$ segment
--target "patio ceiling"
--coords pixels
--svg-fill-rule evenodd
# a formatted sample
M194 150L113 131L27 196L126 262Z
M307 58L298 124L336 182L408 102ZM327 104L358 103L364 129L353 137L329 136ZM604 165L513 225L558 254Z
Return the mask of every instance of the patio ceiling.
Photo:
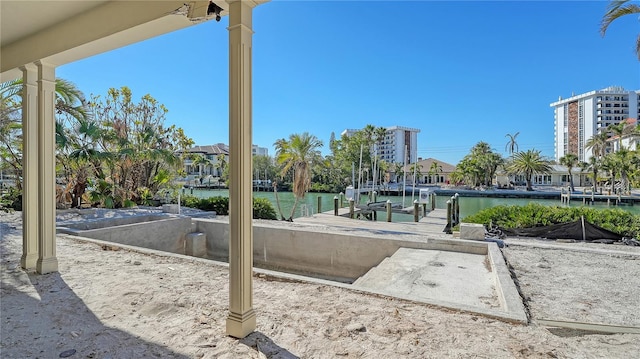
M214 19L215 15L207 16L208 1L145 0L131 1L94 0L90 1L43 1L1 0L0 5L0 83L22 76L17 67L38 60L58 66L147 39L201 22ZM229 6L225 0L219 0L215 3L223 8L222 16L227 15Z

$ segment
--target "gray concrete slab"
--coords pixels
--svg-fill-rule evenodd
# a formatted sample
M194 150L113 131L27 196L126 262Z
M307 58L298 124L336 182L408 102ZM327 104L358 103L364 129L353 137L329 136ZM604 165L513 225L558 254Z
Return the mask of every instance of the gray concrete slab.
M443 232L446 225L446 210L436 209L435 211L429 212L427 216L420 219L419 222L386 222L384 215L378 215L378 221L374 221L362 219L351 219L341 215L335 216L333 211L320 213L309 217L301 217L293 219L295 223L303 223L309 225L315 225L330 226L338 230L343 229L351 231L356 230L386 232L392 233L392 232L405 234L422 236L426 238L439 239L450 239L454 237Z
M380 261L379 264L351 285L354 289L476 313L518 323L528 323L528 318L518 290L511 277L501 252L496 244L472 240L460 240L442 231L446 225L446 210L437 209L430 212L418 222L396 222L357 220L346 217L334 216L331 211L304 218L296 218L295 222L311 226L320 226L324 232L349 233L358 233L371 236L392 238L416 236L420 241L424 240L433 243L471 245L485 245L487 250L481 253L469 251L467 247L457 249L447 246L424 249L403 247L393 255ZM443 265L429 265L429 263L442 263Z
M501 307L494 285L495 281L494 276L487 264L487 256L473 254L432 250L424 250L405 248L400 248L395 254L382 262L354 283L354 287L361 287L380 292L386 292L398 295L411 297L421 301L430 300L459 303L470 306L489 309Z

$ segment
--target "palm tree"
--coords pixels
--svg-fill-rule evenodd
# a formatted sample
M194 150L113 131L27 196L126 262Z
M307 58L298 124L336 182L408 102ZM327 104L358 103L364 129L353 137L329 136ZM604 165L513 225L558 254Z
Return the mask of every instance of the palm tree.
M217 155L216 160L216 166L219 171L219 177L224 181L222 182L226 181L226 176L224 176L227 165L226 155L223 153L221 153Z
M621 188L624 193L630 193L630 186L629 175L633 172L635 165L633 160L634 154L633 152L626 149L622 149L613 154L615 159L616 171L620 174L621 182Z
M370 124L367 124L362 130L367 141L367 144L371 144L373 140L376 135L376 127Z
M421 173L422 166L421 166L416 163L415 163L411 165L410 169L414 184L414 185L420 182L419 180L422 176L422 171Z
M501 156L493 152L489 144L482 141L476 144L471 150L469 155L465 156L459 165L461 170L465 173L466 177L470 179L471 184L474 186L492 186L493 177L499 165L503 163L503 160Z
M383 127L378 127L374 130L375 142L378 145L382 145L380 144L384 143L384 139L386 135L387 130ZM379 154L380 148L381 147L376 147L375 159L374 166L374 179L373 177L374 185L374 189L375 187L377 182L379 182L379 179L375 178L377 177L378 169L378 161L377 159Z
M602 158L600 165L601 169L605 171L609 175L610 179L609 186L609 191L610 193L614 192L616 178L617 162L613 155L614 154L608 154Z
M400 178L404 175L404 164L399 162L393 163L393 168L394 174L396 178L396 182L398 182Z
M98 150L96 144L100 137L102 132L98 124L90 119L85 120L79 120L74 132L61 129L57 130L56 141L59 153L57 157L59 163L63 170L63 174L68 184L73 184L73 189L70 194L72 206L80 209L82 201L91 178L104 178L104 173L102 167L102 162L110 155L107 153L103 153ZM62 126L58 122L57 125Z
M572 153L569 153L559 159L559 163L567 167L567 169L569 177L570 189L572 192L575 190L574 185L572 174L572 170L574 166L575 167L578 162L578 156Z
M11 166L18 177L21 177L22 167L21 141L19 136L15 134L21 130L21 119L15 117L17 112L21 109L22 101L23 79L17 79L0 84L0 144L4 145L0 152L1 157ZM83 93L72 82L62 79L56 79L55 88L56 95L55 110L57 115L56 124L56 135L57 143L60 144L60 139L65 137L62 133L64 127L62 124L64 120L73 121L71 127L75 126L77 122L88 119ZM16 181L19 190L21 188L21 181Z
M608 126L607 129L610 130L613 135L617 137L618 148L618 151L622 149L622 137L628 133L631 128L630 125L628 128L626 122L625 123L624 121L617 124Z
M439 177L438 173L443 171L442 167L437 161L433 161L429 169L428 173L430 177L434 175L435 175L435 183L437 184L439 181Z
M611 0L607 7L606 12L601 21L600 30L601 35L604 37L608 28L612 22L625 15L638 14L640 13L640 6L636 4L632 4L630 0ZM637 39L636 46L636 55L640 61L640 34Z
M546 174L550 173L552 169L549 161L542 156L540 151L534 149L530 149L525 152L518 152L513 155L512 160L508 167L508 171L514 174L524 174L527 184L527 191L532 191L532 177L534 173Z
M593 178L593 188L594 192L597 192L598 175L600 164L600 159L594 156L593 156L589 158L588 162L583 162L584 169L587 170L591 171Z
M587 140L586 144L586 148L592 150L592 155L601 158L605 156L608 143L607 141L609 136L608 131L603 131L595 134Z
M278 164L282 165L281 176L293 169L293 192L295 201L288 220L292 221L299 199L303 198L310 187L311 183L311 172L312 164L321 159L319 148L324 144L315 136L306 132L302 134L293 134L289 136L289 140L278 140L274 145L276 149L276 160Z
M506 145L505 148L510 155L514 154L513 153L518 151L518 145L516 141L516 139L519 134L517 131L514 135L510 134L506 134L505 138L506 137L509 137L509 140Z
M384 174L388 173L390 168L390 164L384 160L380 159L378 163L378 171L380 175L380 180L378 180L382 183L384 177L384 179L385 184L388 180L388 179Z
M201 154L196 154L194 156L192 164L198 166L199 176L201 179L202 177L203 168L205 168L213 163L205 156L206 155Z

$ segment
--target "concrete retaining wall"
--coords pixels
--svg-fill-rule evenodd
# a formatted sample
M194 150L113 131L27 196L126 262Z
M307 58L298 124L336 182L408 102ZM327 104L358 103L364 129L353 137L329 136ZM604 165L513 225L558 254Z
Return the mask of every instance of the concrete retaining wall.
M150 214L146 215L141 215L110 218L103 218L78 222L72 222L68 223L66 222L58 223L57 226L66 229L88 230L95 229L100 229L108 227L120 226L130 224L134 224L154 221L171 218L171 216L167 214Z
M487 254L487 244L456 240L439 240L429 239L412 241L384 238L366 237L355 235L308 231L301 228L290 229L264 224L254 224L254 242L253 249L255 265L263 268L287 271L302 274L311 274L328 279L349 282L358 278L402 247L422 249L431 249L478 254ZM216 220L194 219L198 232L206 233L207 243L207 254L209 258L228 262L229 230L228 223Z
M111 224L111 227L104 227L104 224L94 229L90 229L63 227L58 227L58 232L117 243L170 252L184 254L184 239L186 234L192 232L192 220L188 217L175 217L159 216L157 220L150 219L137 223L118 225ZM96 227L90 225L88 226L79 225L79 227Z

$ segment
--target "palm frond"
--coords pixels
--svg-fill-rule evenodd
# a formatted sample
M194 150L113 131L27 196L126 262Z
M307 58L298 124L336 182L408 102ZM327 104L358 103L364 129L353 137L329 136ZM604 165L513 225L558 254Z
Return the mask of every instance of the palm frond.
M607 5L606 12L601 21L600 30L601 35L604 36L608 28L612 22L623 16L627 15L640 13L640 6L630 3L630 0L614 0Z

